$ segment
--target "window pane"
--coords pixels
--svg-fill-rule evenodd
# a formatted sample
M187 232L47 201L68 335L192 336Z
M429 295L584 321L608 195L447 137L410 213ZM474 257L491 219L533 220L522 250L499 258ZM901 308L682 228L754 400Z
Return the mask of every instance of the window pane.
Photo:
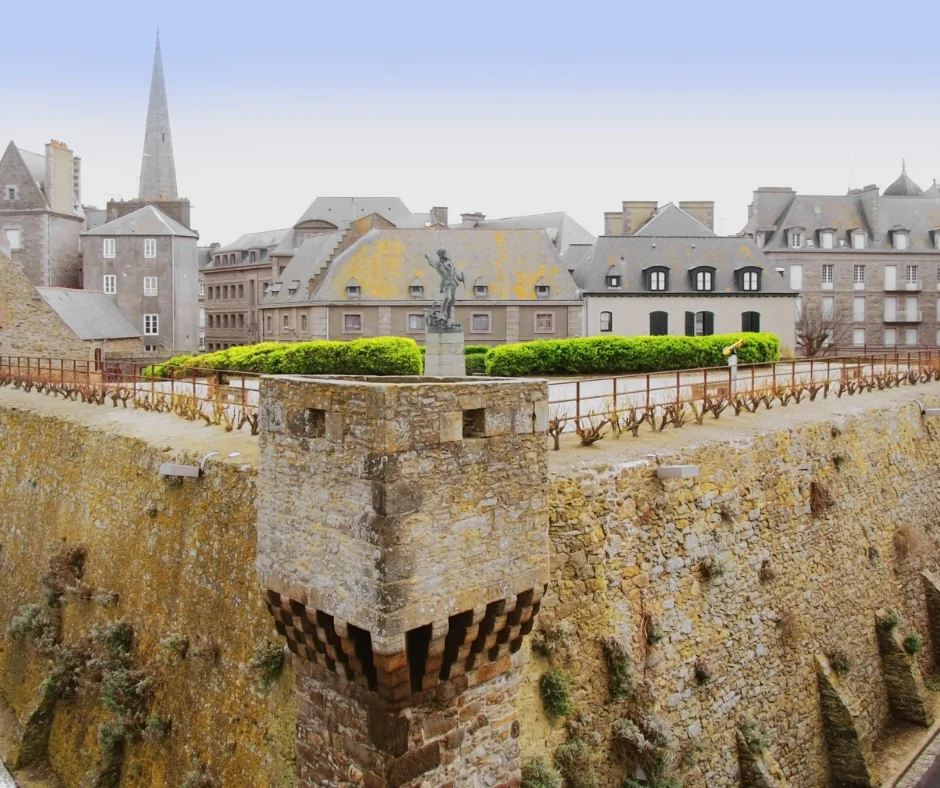
M790 285L791 289L798 290L802 290L802 276L803 270L802 265L790 265Z
M408 331L419 331L423 329L425 324L425 319L423 314L412 313L408 315Z
M480 313L472 315L471 320L471 326L473 331L478 332L488 332L490 329L490 316L487 314L478 314Z
M538 332L551 332L555 329L553 327L554 313L537 313L535 317L535 330Z
M600 315L600 332L612 332L612 313L609 311L603 311Z
M866 301L865 297L855 297L853 300L853 320L856 322L861 322L865 321Z
M897 283L897 267L893 265L885 266L884 273L884 288L887 290L891 290L896 289Z
M824 264L822 267L822 280L823 284L832 284L834 280L834 264Z
M11 251L21 249L21 231L17 229L6 230L6 238Z
M887 346L892 346L896 344L896 329L891 328L884 330L884 344Z
M905 277L906 283L913 284L917 282L918 266L916 265L908 265L905 269Z
M821 310L823 319L831 320L834 316L834 297L823 297Z
M354 332L361 331L361 315L344 315L344 330L348 332Z
M853 235L853 247L857 249L864 249L866 245L866 237L864 233L857 233Z
M861 346L865 344L865 330L861 328L853 329L853 345L857 346Z
M865 265L853 265L853 284L865 284Z

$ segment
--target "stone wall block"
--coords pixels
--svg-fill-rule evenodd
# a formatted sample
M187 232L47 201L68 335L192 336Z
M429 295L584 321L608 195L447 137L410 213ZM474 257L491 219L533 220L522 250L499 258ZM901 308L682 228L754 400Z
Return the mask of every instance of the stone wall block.
M898 626L890 626L887 610L878 610L876 614L876 632L879 649L881 655L889 703L892 715L896 718L929 728L933 721L933 715L928 702L927 691L915 659L905 651Z
M755 753L748 746L740 730L736 734L741 788L789 788L789 784L779 766L769 752Z
M932 660L934 664L940 664L940 581L935 574L925 571L921 575L923 582L924 591L928 616L928 624L929 638L932 650Z
M881 782L869 747L859 734L854 708L856 704L841 683L825 656L816 655L815 664L830 775L833 784L853 788L877 788Z

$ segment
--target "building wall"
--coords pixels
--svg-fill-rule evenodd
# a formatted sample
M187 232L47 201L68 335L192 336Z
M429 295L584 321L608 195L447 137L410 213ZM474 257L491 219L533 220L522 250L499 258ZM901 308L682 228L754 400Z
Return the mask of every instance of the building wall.
M27 276L30 282L36 286L46 286L50 279L47 266L49 255L49 234L50 218L48 212L42 211L19 212L12 211L0 211L0 233L5 237L7 228L20 230L21 246L19 250L11 250L11 258Z
M233 345L253 344L261 341L262 331L259 321L258 305L263 297L265 288L272 280L271 264L262 265L206 268L203 273L206 289L205 307L207 316L206 337L207 349L214 350ZM216 318L220 318L229 315L228 326L216 325ZM236 316L235 327L232 327L232 315ZM237 320L240 314L242 323L240 328Z
M786 296L684 297L679 296L649 297L597 296L585 296L586 336L607 336L600 331L601 312L608 311L612 313L612 335L629 336L646 336L650 330L650 313L654 311L667 311L669 336L685 336L685 312L711 311L714 315L714 334L741 332L742 328L742 313L746 311L760 312L760 330L778 335L783 346L793 349L795 345L795 313L794 298Z
M20 356L93 360L96 348L102 350L105 357L110 349L116 352L140 352L141 342L135 338L105 341L82 341L63 322L14 263L0 255L0 356Z
M837 319L849 334L854 327L864 329L866 344L880 346L884 343L884 329L895 328L898 345L905 346L905 329L917 329L916 345L938 346L940 324L937 304L940 299L940 253L867 251L846 249L827 252L817 248L804 251L766 252L776 267L783 267L788 278L792 266L801 264L803 286L800 291L808 308L817 309L822 297L834 296ZM917 296L917 309L923 314L920 321L884 323L884 298L897 297L898 311L903 310L907 296ZM889 265L897 266L897 282L903 287L907 265L916 265L921 290L885 290L885 268ZM866 320L858 321L853 320L853 298L866 297ZM853 285L853 271L856 264L865 266L865 288L856 290ZM825 264L833 264L833 288L823 290L822 271Z
M51 286L71 288L80 288L82 264L81 257L81 233L83 229L83 221L77 218L50 214L48 218L49 226L49 280Z
M144 253L144 236L115 236L115 258L103 258L103 237L87 235L83 240L83 281L85 289L104 290L104 275L116 275L116 293L112 298L126 318L142 333L144 344L171 351L195 351L198 343L198 279L196 239L171 236L156 236L156 258L145 258ZM157 314L159 333L155 335L144 335L144 316L148 314ZM157 277L157 296L144 296L144 277Z

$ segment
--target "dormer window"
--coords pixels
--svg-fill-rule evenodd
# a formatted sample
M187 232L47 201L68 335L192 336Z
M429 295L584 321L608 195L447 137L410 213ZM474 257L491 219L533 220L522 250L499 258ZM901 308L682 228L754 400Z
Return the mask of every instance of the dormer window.
M608 275L606 278L606 284L608 288L621 288L621 277L616 274L613 275Z
M830 249L834 248L834 244L835 234L833 230L822 230L819 235L819 243L821 248L826 249Z
M14 201L18 199L18 187L14 185L10 185L5 187L5 194L6 200L10 201Z
M488 286L484 284L475 284L473 289L475 298L483 299L487 298L488 294Z
M412 299L423 299L424 295L424 288L419 279L414 279L409 287L409 294Z
M852 234L852 249L865 249L867 245L867 235L862 231L857 231Z
M761 269L754 267L750 267L737 270L736 274L739 289L748 292L758 292L761 288Z
M701 292L714 291L715 287L715 269L708 267L701 267L694 269L690 272L691 282L693 290Z
M789 246L792 248L802 248L803 246L804 236L802 230L798 229L791 229L789 232Z
M893 234L893 245L896 250L907 250L909 247L909 234L905 231L895 231Z
M296 293L299 288L300 284L300 280L291 280L290 285L289 283L288 294L292 294Z
M352 299L357 299L361 297L361 288L356 282L352 281L346 286L346 294L347 298Z
M256 260L256 252L255 250L251 250L249 254L249 262L254 263Z
M605 278L606 286L607 288L618 289L622 287L623 280L622 269L619 265L612 265L608 270Z
M535 285L535 293L537 298L541 299L545 299L549 298L550 294L550 286L541 280Z
M933 237L934 245L935 249L940 249L940 229L933 230Z
M644 270L646 288L650 291L664 291L668 290L668 269L656 267Z

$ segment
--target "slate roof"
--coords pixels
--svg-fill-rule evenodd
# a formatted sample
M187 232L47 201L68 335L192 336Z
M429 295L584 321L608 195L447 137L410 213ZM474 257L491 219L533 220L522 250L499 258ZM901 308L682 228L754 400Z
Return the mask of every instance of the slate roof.
M152 236L174 236L198 238L198 234L188 229L163 213L152 205L147 205L131 213L95 228L82 233L83 236L108 236L129 235Z
M328 221L339 229L343 229L355 220L374 213L379 215L400 227L422 227L429 219L429 214L413 214L398 197L318 197L310 205L294 226L313 220Z
M900 196L910 196L917 197L923 195L923 190L915 183L910 179L906 172L906 167L902 164L902 172L898 179L885 189L883 196L889 197Z
M109 296L99 291L60 288L40 287L36 290L68 327L80 340L102 340L140 337L140 332L123 316Z
M571 244L592 244L597 240L594 236L565 212L556 212L494 219L486 219L476 223L474 227L485 229L542 229L547 231L552 241L560 253L564 254Z
M315 236L304 241L274 285L280 284L280 289L276 292L270 290L263 300L263 306L294 303L302 303L308 301L308 282L320 273L343 236L342 232L337 231ZM297 287L291 292L292 282L298 282Z
M586 295L594 294L635 296L684 295L706 296L742 294L735 279L735 270L745 267L757 267L763 271L760 293L742 293L748 295L797 295L789 287L789 282L777 273L772 262L752 240L740 237L633 237L606 236L599 238L590 262L575 273L576 281ZM693 290L689 272L700 265L716 268L715 290L707 293ZM643 271L652 266L663 266L670 271L668 291L652 293L646 289ZM607 288L606 278L612 266L623 277L621 289Z
M273 248L283 240L284 236L289 232L289 228L286 229L272 230L246 234L241 236L233 242L216 250L216 253L220 253L242 251L248 251L254 249L269 249Z
M406 229L372 229L337 257L330 265L310 301L319 302L347 301L346 286L353 279L362 287L361 298L349 302L388 301L411 301L409 287L416 279L425 285L425 302L439 297L439 276L425 258L425 254L434 257L437 248L445 248L459 270L463 272L468 287L458 289L458 300L473 299L472 287L478 280L488 286L488 301L536 301L535 283L550 285L550 301L573 301L578 299L577 288L556 250L542 229ZM281 281L301 278L285 272Z
M45 163L46 165L45 155L32 152L19 148L17 148L31 176L40 188L44 191L45 175Z
M649 220L640 229L635 232L633 236L682 237L713 237L717 235L705 225L686 211L672 203L668 203L657 210Z

